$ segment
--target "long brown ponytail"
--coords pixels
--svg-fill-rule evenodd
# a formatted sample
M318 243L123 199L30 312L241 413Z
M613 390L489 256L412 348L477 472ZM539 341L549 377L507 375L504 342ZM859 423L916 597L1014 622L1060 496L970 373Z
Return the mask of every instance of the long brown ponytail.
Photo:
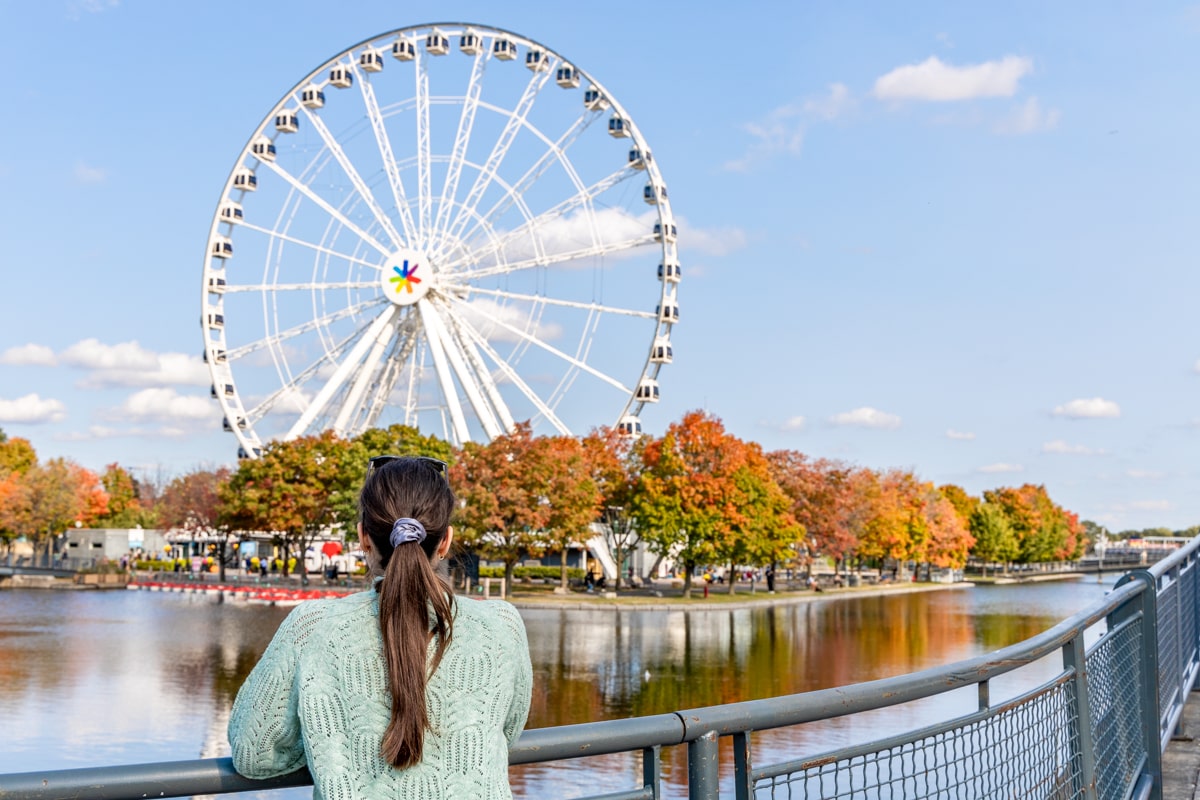
M436 670L451 639L453 623L453 596L448 584L434 569L432 557L446 536L456 499L445 477L430 461L416 458L399 458L370 469L360 496L359 507L364 535L369 535L384 576L378 585L380 626L392 700L391 719L381 742L381 756L394 766L406 769L422 759L424 731L429 727L425 694L428 677ZM424 540L393 546L390 539L394 523L403 517L418 520L427 532ZM431 638L437 640L432 662L426 662Z

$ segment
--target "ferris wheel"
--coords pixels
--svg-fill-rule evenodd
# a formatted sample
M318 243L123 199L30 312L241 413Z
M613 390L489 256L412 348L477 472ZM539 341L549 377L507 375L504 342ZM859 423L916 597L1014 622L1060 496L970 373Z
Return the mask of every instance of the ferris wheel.
M632 118L601 84L565 57L519 34L485 26L448 23L404 28L361 42L326 61L286 92L254 130L227 179L208 236L202 292L205 357L227 430L236 435L241 457L256 457L264 441L329 430L351 437L365 429L403 422L457 443L495 438L527 418L538 432L569 434L607 423L630 435L640 433L642 408L659 400L658 372L672 360L671 329L679 319L677 230L658 165Z

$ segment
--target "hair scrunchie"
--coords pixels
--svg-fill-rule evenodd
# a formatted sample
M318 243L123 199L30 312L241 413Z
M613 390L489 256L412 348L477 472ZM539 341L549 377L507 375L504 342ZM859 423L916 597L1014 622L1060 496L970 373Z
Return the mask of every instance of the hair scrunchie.
M409 542L422 543L428 534L421 522L412 518L402 518L395 521L389 539L393 548Z

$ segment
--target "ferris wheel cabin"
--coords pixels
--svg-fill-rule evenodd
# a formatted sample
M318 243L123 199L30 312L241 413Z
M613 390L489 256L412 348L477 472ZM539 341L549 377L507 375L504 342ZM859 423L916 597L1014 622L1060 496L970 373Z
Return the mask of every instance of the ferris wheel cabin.
M315 86L311 85L301 90L301 104L310 109L318 109L323 107L325 103L325 96L322 90Z
M219 392L216 384L213 384L211 388L211 396L214 398L218 398L222 394L227 397L232 397L236 395L234 384L223 384L223 389Z
M393 43L392 50L393 57L400 61L412 61L415 57L415 46L413 42L404 38L399 38Z
M350 88L353 84L353 73L350 67L340 64L333 67L330 72L329 84L340 89Z
M208 283L208 292L215 294L223 294L226 286L226 281L224 277L220 275L215 276L210 276Z
M642 423L638 417L631 415L626 415L620 419L617 425L617 430L620 435L629 437L636 436L640 436L642 432Z
M376 73L383 71L384 62L382 54L378 50L372 49L367 49L360 55L359 64L364 71Z
M627 122L619 116L615 115L609 119L608 128L608 133L615 138L629 137L631 135Z
M439 56L448 54L450 47L449 39L438 29L434 29L431 33L427 35L425 45L426 52L432 55Z
M556 70L556 81L557 85L563 88L578 88L580 84L580 79L578 71L570 65L564 65Z
M294 111L285 109L275 116L274 124L277 131L281 133L294 133L298 131L298 117Z
M669 300L665 303L660 305L656 308L656 313L661 323L677 323L679 320L680 311L678 303L673 300Z
M496 38L493 44L493 55L498 59L506 61L510 61L516 58L517 54L517 47L515 43L510 40L501 38Z
M211 358L212 363L222 364L227 362L226 351L223 349L215 349ZM202 354L202 359L205 364L210 363L210 357L208 349L205 349Z
M481 37L472 31L468 30L460 37L459 46L462 53L473 56L480 54L483 50L482 41Z
M223 420L223 430L227 432L232 432L234 429L234 424L230 422L229 418L225 417ZM238 417L236 424L237 429L244 430L247 428L247 420L243 417Z
M667 187L654 184L648 184L644 187L643 198L646 203L652 205L657 205L660 201L667 199Z
M673 359L673 350L669 340L664 338L657 338L652 346L650 359L651 363L667 364L671 363Z
M605 109L609 106L609 102L596 86L589 86L584 93L584 103L586 108L593 111L600 111Z
M635 147L630 149L628 156L628 165L635 170L644 170L648 163L652 162L652 155L648 150L644 152L639 148Z
M530 50L526 55L525 63L526 67L535 72L546 71L549 69L549 61L544 51L538 50Z
M251 457L250 453L243 447L239 446L237 453L237 458L240 460L245 460ZM259 458L262 454L262 448L255 447L253 448L254 458Z
M257 187L257 180L254 172L245 167L236 169L233 175L232 184L235 189L240 189L244 191L255 191Z
M675 242L677 237L677 226L672 223L655 223L653 230L653 237L655 241L660 242L666 241L669 242Z
M210 249L210 254L214 257L224 259L232 257L233 253L233 247L232 242L228 237L217 235L213 240Z
M232 223L239 223L243 221L243 209L241 205L235 201L227 200L220 205L219 215L222 221Z
M258 138L252 143L251 152L259 159L263 161L275 161L276 157L276 148L273 142L268 138L264 136Z
M651 403L658 402L659 398L659 386L657 380L650 378L643 378L639 384L635 392L635 399L639 401Z

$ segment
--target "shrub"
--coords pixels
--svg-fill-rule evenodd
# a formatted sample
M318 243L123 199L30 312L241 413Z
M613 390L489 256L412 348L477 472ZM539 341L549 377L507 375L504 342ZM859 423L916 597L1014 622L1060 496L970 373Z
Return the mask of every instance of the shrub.
M518 579L527 578L542 578L556 580L561 578L561 567L557 566L516 566L514 570L514 577ZM480 566L479 571L480 578L504 578L504 566ZM580 568L568 568L568 579L573 580L582 580L585 575L584 570Z

